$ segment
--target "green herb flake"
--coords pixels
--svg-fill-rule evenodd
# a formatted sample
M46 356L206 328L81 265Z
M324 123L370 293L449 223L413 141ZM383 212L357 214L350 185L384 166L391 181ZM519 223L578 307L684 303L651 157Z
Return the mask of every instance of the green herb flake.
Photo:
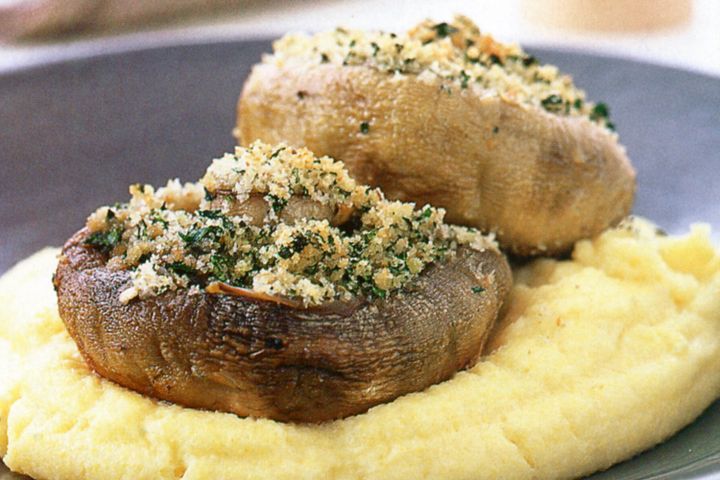
M183 275L188 276L195 274L195 270L191 267L180 261L167 264L167 268L173 272L179 275Z
M444 38L449 36L457 32L459 30L446 22L442 22L433 26L432 29L435 31L438 38Z
M158 210L153 210L150 215L149 218L151 223L154 224L160 224L164 227L162 228L167 228L169 224L161 215Z
M93 246L107 252L111 251L120 242L122 235L122 228L113 228L106 231L97 231L88 236L84 243L87 245Z
M360 124L360 132L363 134L368 134L369 132L370 127L369 122L368 122L365 121Z
M592 110L589 117L592 121L601 122L604 120L605 127L612 131L615 131L615 125L609 119L609 107L604 103L600 102L595 105Z
M466 70L461 70L460 73L460 80L462 90L467 88L470 77L465 71Z
M307 246L309 242L307 238L304 236L297 236L293 238L292 246L295 252L300 252Z
M232 267L234 263L232 257L222 254L215 254L210 257L210 262L212 269L212 275L216 278L222 281L228 281L230 276L228 273Z
M471 291L476 294L479 294L485 292L486 289L480 286L475 286L471 288Z
M548 111L555 112L559 111L562 107L564 102L560 95L552 94L547 97L541 101L542 106Z
M186 246L192 247L197 245L205 239L214 239L222 233L222 228L218 226L205 226L207 227L195 228L186 233L179 233L180 238L185 242Z
M539 63L536 57L535 57L531 55L527 55L522 58L522 62L525 67L528 67Z
M597 120L603 118L607 119L609 116L609 110L608 106L604 103L600 102L595 105L592 110L590 114L591 120Z
M281 212L284 209L288 202L288 200L275 195L269 194L265 198L269 200L272 210L277 214Z
M136 236L139 238L146 238L147 234L147 225L143 219L141 222L136 225Z
M286 149L285 147L281 147L273 152L269 158L272 159L276 158L278 155Z
M220 210L199 210L196 212L198 216L209 219L217 219L222 217L223 216Z
M387 291L378 287L374 285L371 288L372 295L378 298L385 299L387 296Z

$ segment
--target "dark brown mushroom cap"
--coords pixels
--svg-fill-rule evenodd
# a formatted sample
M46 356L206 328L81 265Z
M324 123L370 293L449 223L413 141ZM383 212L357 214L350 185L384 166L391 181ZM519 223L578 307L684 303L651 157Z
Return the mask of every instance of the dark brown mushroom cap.
M321 422L364 412L371 407L445 380L476 361L511 285L511 271L503 255L494 249L479 251L461 247L448 261L428 267L404 294L381 300L326 304L319 307L301 309L239 296L201 293L191 294L185 289L166 292L158 296L122 304L118 296L131 282L128 271L108 269L104 253L83 243L89 232L82 229L65 244L54 280L61 318L90 366L102 376L147 395L186 406L286 421Z

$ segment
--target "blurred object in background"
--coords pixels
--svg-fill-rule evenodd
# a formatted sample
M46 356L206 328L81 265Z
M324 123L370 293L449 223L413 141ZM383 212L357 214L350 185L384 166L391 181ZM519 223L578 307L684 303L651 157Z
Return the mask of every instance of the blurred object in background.
M50 61L58 61L75 56L171 44L255 38L275 38L289 31L319 31L332 29L339 25L350 28L402 31L425 19L448 20L455 13L464 13L497 39L526 45L578 50L614 55L720 75L720 0L346 0L0 0L0 71Z
M524 15L530 22L549 27L580 31L616 32L649 31L675 27L689 22L692 14L692 0L523 0L522 7Z
M209 16L223 12L229 12L242 6L250 4L258 0L0 0L0 39L19 39L42 38L65 35L73 35L87 32L124 30L148 24L158 24L190 16Z

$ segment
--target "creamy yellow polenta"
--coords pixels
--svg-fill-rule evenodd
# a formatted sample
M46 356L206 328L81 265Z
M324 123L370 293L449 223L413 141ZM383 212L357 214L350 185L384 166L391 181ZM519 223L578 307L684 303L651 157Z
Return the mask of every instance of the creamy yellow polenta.
M390 479L573 478L602 469L658 443L690 422L720 394L720 253L710 244L708 227L696 227L685 237L657 237L652 227L638 222L577 244L571 261L538 260L516 272L516 283L507 314L498 328L486 357L475 367L423 392L409 395L362 415L323 425L292 425L182 408L151 400L95 376L88 370L58 317L50 278L56 263L56 250L46 249L18 265L0 280L0 454L11 469L44 479L335 479Z

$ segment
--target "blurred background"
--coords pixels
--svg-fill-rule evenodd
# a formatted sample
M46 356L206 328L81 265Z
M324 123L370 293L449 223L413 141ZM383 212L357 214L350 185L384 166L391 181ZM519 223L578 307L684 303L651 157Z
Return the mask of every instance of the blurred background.
M480 0L470 1L448 0L345 0L0 0L0 69L6 70L81 55L148 46L185 42L276 37L287 31L315 31L342 26L369 29L401 30L425 18L449 19L454 12L462 12L476 21L482 29L505 41L516 41L528 45L583 50L638 59L720 76L720 0Z

